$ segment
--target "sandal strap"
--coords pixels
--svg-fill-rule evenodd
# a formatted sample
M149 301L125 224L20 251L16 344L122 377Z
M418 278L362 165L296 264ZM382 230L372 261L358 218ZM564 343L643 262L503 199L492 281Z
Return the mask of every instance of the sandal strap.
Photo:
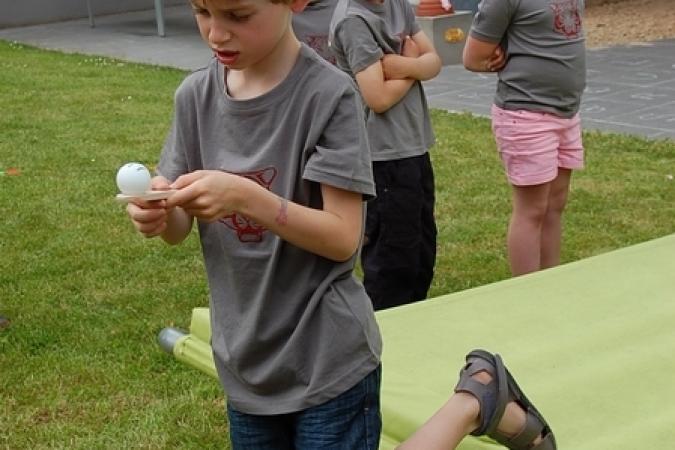
M505 369L508 382L509 400L517 402L526 413L526 420L522 430L516 435L510 438L501 434L496 431L488 435L512 450L556 450L556 442L552 431L543 416L524 394L509 371ZM542 441L534 447L533 443L538 436L542 436Z
M470 394L476 398L480 406L479 417L479 425L471 434L475 436L486 435L512 450L557 450L555 438L546 421L536 408L527 398L505 366L499 354L492 354L484 350L475 350L466 355L466 365L460 370L459 379L454 392L462 392ZM526 420L522 430L514 436L506 436L498 431L497 427L503 416L506 406L511 401L517 402L526 412ZM472 377L481 372L485 372L491 377L491 381L485 385ZM534 447L532 443L541 435L543 439Z
M508 400L508 392L506 371L499 355L493 355L483 350L474 350L465 357L467 362L460 372L459 380L455 388L455 392L463 392L474 396L478 401L480 407L479 416L479 426L470 434L478 436L494 432L503 415ZM490 374L491 380L488 384L483 384L472 377L481 371Z
M459 379L460 380L455 388L455 392L460 392L467 393L475 397L479 404L479 427L474 430L471 434L477 436L484 435L489 424L489 420L492 414L490 412L496 410L496 396L494 392L494 387L489 384L485 385L469 377Z
M553 433L549 430L545 436L540 443L530 449L531 450L557 450L556 442Z
M526 421L522 430L517 434L515 436L509 437L497 432L493 436L496 440L510 449L517 450L526 450L530 449L533 442L545 429L545 425L535 415L528 411L526 415Z

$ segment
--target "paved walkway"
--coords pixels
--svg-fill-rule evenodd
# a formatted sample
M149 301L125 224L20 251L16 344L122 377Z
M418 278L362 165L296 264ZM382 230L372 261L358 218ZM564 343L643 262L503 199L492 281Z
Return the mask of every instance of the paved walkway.
M583 98L581 113L585 128L640 135L652 138L675 138L675 39L644 44L589 50L587 55L588 65L588 86ZM15 41L39 47L64 51L107 56L131 61L175 67L190 70L203 66L212 56L201 40L188 5L165 8L166 38L157 37L154 10L96 17L96 28L90 28L87 19L0 30L0 39ZM495 74L472 74L459 65L445 67L437 78L425 84L431 107L454 111L467 111L487 117L495 88Z

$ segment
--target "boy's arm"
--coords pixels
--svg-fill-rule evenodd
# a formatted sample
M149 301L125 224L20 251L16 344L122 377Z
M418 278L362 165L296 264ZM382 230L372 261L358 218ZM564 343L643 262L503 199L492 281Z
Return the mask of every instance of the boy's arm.
M492 72L500 70L506 65L506 55L499 43L491 42L477 39L470 35L466 42L463 53L463 63L466 69L476 72Z
M169 208L179 206L189 215L210 222L229 214L236 213L251 219L292 244L311 252L332 260L341 261L349 259L357 250L362 232L363 202L361 194L322 184L321 189L323 201L323 209L317 209L306 207L282 198L251 180L241 176L220 171L195 171L180 177L171 186L179 190L166 201Z
M463 52L463 63L466 69L477 72L493 72L501 70L506 64L506 54L500 43L507 34L510 25L516 13L516 8L512 2L500 0L482 0L479 6L478 11L474 17Z
M389 54L385 55L382 61L384 73L387 79L398 79L411 78L417 80L423 81L431 79L438 75L442 66L441 60L436 52L432 42L422 30L411 37L407 37L403 45L403 50L401 55ZM410 55L408 48L412 46L416 47L415 55Z
M179 207L176 207L167 211L167 226L161 234L162 239L167 243L173 245L181 243L189 234L192 228L193 221L193 217Z
M383 72L382 63L383 51L365 22L361 18L350 17L340 22L335 31L333 38L336 51L343 55L345 65L355 78L363 99L369 109L377 113L383 113L401 100L412 86L415 80L386 80Z
M356 73L355 78L362 96L365 102L370 109L376 113L383 113L400 101L407 93L415 81L411 78L386 80L381 60Z

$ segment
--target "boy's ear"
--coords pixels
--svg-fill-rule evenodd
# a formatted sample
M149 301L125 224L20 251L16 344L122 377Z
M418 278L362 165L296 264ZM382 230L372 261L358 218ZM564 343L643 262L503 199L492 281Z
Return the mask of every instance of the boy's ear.
M293 0L290 4L291 11L294 13L298 13L302 12L310 1L311 0Z

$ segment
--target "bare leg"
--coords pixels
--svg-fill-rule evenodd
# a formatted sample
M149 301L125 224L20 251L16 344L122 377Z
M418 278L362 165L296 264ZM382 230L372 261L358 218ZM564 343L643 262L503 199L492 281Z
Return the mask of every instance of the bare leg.
M508 257L512 274L516 276L536 271L541 269L541 241L543 225L547 209L551 183L546 183L541 185L527 186L512 186L512 213L508 231L507 240Z
M398 446L396 450L454 450L464 438L479 426L479 404L476 398L469 394L461 392L454 393L444 405L408 439ZM525 411L516 402L508 402L504 414L497 428L500 432L513 437L525 427L526 415ZM484 384L488 384L491 380L491 376L485 372L476 373L474 378ZM542 440L540 435L532 444L537 444Z
M560 168L556 179L551 182L550 190L548 200L548 205L542 229L541 238L541 268L554 267L560 263L560 253L562 237L562 215L567 202L572 170Z
M455 449L462 439L478 426L479 404L475 397L466 393L456 393L425 423L409 438L399 446L397 450L446 450Z

